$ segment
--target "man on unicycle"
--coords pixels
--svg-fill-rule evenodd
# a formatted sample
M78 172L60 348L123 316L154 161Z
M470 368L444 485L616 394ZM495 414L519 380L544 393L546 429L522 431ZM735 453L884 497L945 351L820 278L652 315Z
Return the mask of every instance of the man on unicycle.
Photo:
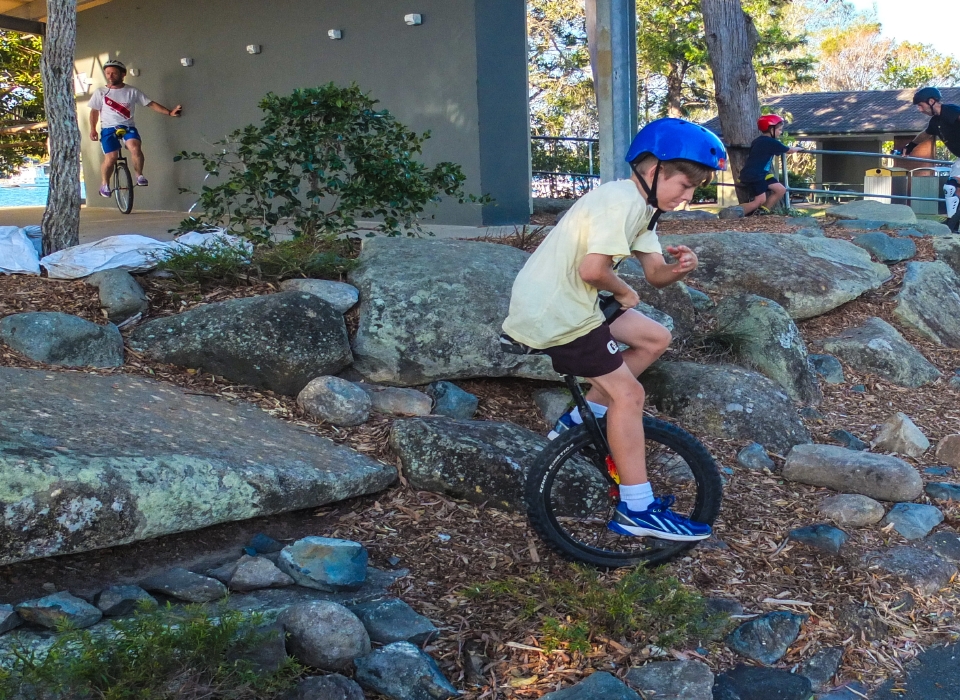
M681 119L667 118L648 123L635 138L626 156L633 174L630 179L606 183L580 198L522 267L513 285L509 313L502 328L510 339L549 355L557 373L588 378L592 386L586 398L596 417L606 415L607 440L620 477L619 503L607 527L617 534L687 542L709 538L712 528L671 511L672 497L655 498L647 476L643 421L644 389L636 378L664 352L672 339L668 329L634 309L640 300L636 292L616 275L615 265L632 254L641 263L647 282L660 289L684 278L699 265L692 249L682 245L666 247L677 262L667 264L655 229L659 214L691 200L695 188L725 166L726 152L718 137L701 127ZM565 412L550 435L551 439L582 422L578 407ZM608 320L601 309L600 291L610 292L619 308ZM622 353L619 343L630 346Z
M95 90L88 104L90 110L90 138L94 141L100 140L105 157L101 167L102 183L98 193L103 197L111 197L110 180L121 149L120 137L129 150L137 186L148 186L148 181L143 175L144 156L141 147L141 138L134 122L134 114L137 104L148 107L159 113L173 117L180 117L182 109L179 104L171 110L148 98L138 89L124 83L127 70L124 64L118 60L109 60L103 69L107 85ZM98 121L103 131L97 131ZM117 134L117 128L121 129L122 136Z
M960 157L960 106L952 104L943 104L941 91L934 87L926 87L916 91L912 101L924 115L930 117L928 127L904 147L904 155L909 155L920 144L931 139L937 140L938 136L955 156ZM943 189L946 206L947 225L954 234L960 229L960 159L953 164L950 171L949 178Z

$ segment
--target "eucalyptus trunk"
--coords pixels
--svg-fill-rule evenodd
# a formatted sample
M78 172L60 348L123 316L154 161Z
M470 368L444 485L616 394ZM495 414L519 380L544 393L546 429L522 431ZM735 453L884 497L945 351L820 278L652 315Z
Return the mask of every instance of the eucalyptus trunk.
M74 95L73 80L76 37L76 0L47 0L47 26L43 44L41 67L46 112L49 125L50 171L50 186L47 204L41 223L44 255L79 244L80 196L80 137Z
M759 35L751 17L743 10L740 0L702 0L701 5L710 63L714 78L715 92L723 138L728 148L733 176L736 180L747 158L749 145L756 136L756 122L760 112L757 78L753 63ZM737 187L738 198L742 203L749 198L742 188Z

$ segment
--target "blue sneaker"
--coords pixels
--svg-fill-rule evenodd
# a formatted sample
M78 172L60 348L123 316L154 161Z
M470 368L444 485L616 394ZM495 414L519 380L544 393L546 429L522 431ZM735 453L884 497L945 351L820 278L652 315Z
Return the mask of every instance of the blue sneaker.
M580 424L574 421L571 415L575 407L571 407L562 414L555 425L554 429L547 434L548 440L554 440L562 433Z
M690 520L669 510L675 501L673 496L658 498L644 511L630 511L623 501L618 505L614 517L607 525L610 530L621 535L653 537L673 541L696 541L706 539L713 533L709 525Z

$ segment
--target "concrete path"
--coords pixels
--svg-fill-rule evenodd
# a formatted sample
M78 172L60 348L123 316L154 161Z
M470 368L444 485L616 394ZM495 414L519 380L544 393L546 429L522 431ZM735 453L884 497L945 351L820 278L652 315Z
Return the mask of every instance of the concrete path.
M951 646L934 648L920 654L914 663L910 665L906 681L897 682L889 681L880 688L872 700L957 700L960 696L960 642Z
M85 206L81 209L80 242L85 243L120 234L138 234L162 240L172 240L174 234L170 233L188 214L184 212L168 211L134 211L128 215L123 215L117 209L102 207L91 208ZM473 238L486 235L511 234L516 227L510 226L482 228L478 227L443 225L425 225L424 229L431 232L438 238ZM11 207L0 209L0 226L13 225L17 226L40 225L44 207Z

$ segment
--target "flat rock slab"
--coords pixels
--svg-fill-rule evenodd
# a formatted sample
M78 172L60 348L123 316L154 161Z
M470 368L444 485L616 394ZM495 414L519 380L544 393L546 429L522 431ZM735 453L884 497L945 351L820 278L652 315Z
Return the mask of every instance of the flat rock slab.
M795 319L805 319L820 315L858 297L865 292L877 288L891 276L887 266L872 262L866 251L844 240L761 233L724 232L720 233L660 237L664 245L687 245L697 253L700 262L697 270L689 276L689 280L705 291L727 294L750 293L776 301Z
M880 503L869 497L857 494L840 494L835 496L830 496L821 501L819 509L820 514L834 521L838 524L854 527L860 527L877 523L884 517L884 508Z
M459 693L449 682L440 670L435 661L416 646L408 642L393 642L355 661L356 667L355 679L364 687L394 700L445 700L456 697Z
M954 348L960 348L960 276L942 261L930 262L913 262L907 264L900 293L896 298L898 304L893 312L902 322L936 343Z
M187 394L173 386L123 375L106 377L83 374L0 368L0 501L5 504L4 528L0 529L0 564L118 545L222 523L317 506L383 490L396 480L396 469L272 417L252 405Z
M799 417L792 401L779 385L760 374L730 365L704 365L688 362L661 362L656 363L640 377L648 398L659 410L677 421L693 434L757 442L772 452L785 453L795 445L810 442L810 436Z
M810 700L812 693L812 684L808 678L779 669L745 666L741 665L717 676L713 696L714 700Z
M349 278L360 290L360 321L354 342L355 368L372 382L411 386L444 379L514 376L542 379L555 379L549 359L543 356L524 357L502 353L498 340L502 323L507 315L512 284L530 254L510 246L472 241L380 237L365 239L358 267Z
M117 327L111 324L102 326L73 315L57 312L30 312L10 315L0 319L0 340L16 351L35 361L53 365L73 367L118 367L123 364L124 350L122 337Z
M23 620L50 629L57 629L59 625L67 623L77 628L84 628L89 627L99 622L103 614L99 609L65 591L61 591L36 600L26 601L14 607Z
M798 445L791 450L783 467L782 474L785 479L802 483L830 488L840 492L860 494L874 499L897 502L914 500L922 493L923 483L919 474L913 466L896 457L854 451L838 446L817 444L813 445Z
M141 587L149 592L160 593L182 600L193 603L203 603L218 600L227 595L227 588L218 580L192 572L182 568L174 568L169 570L156 574L140 582Z
M853 243L871 253L881 263L898 262L909 259L915 256L917 252L916 244L908 238L895 238L881 232L872 232L859 235L853 239Z
M847 329L838 336L827 338L822 341L823 349L839 358L857 370L876 374L900 386L916 388L937 380L941 375L938 369L933 365L892 326L879 318L871 317L860 326Z
M912 663L907 666L907 676L905 680L888 681L873 695L874 700L954 700L960 696L960 643L947 646L928 649L920 653Z
M865 555L866 566L877 566L882 570L897 576L908 585L918 588L924 595L931 595L947 585L957 572L957 567L943 558L932 552L909 546L897 546L882 552Z
M351 611L360 619L373 642L380 644L388 644L404 640L420 647L438 635L439 631L429 619L417 613L405 602L397 598L389 598L383 600L364 603L350 607Z
M894 529L909 541L923 538L935 527L943 521L944 515L939 509L931 505L911 503L898 503L890 511L885 518L884 525L892 524Z
M557 691L543 695L541 700L641 700L640 696L621 681L607 672L599 671L594 673L576 685Z
M745 622L732 632L727 638L727 646L740 655L767 665L775 664L796 640L806 616L797 615L786 611L776 611Z
M870 220L891 223L902 223L913 224L917 222L917 217L912 208L906 205L863 200L832 206L826 210L824 214L840 219Z
M643 666L631 668L625 678L627 684L647 697L663 700L712 700L713 696L714 675L709 666L698 660L681 660L649 663Z

